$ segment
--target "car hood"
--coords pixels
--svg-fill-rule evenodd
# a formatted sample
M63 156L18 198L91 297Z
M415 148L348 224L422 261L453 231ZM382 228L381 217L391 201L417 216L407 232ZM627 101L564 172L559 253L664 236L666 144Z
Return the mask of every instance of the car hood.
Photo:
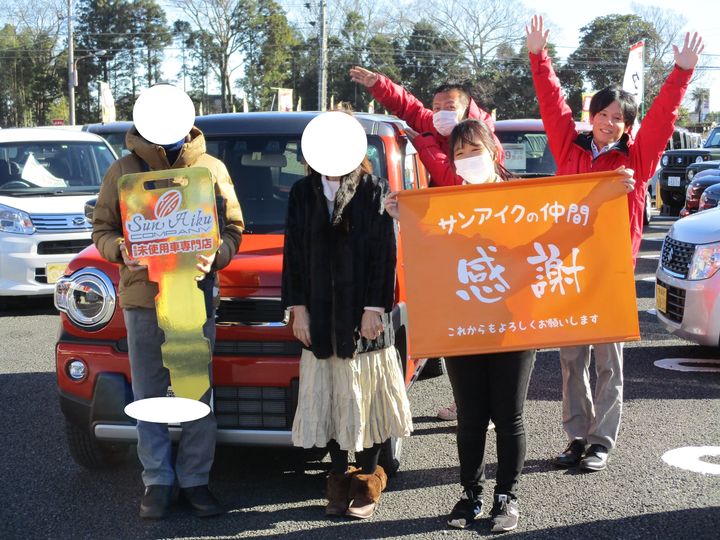
M0 204L8 206L25 212L29 214L84 214L84 205L88 200L96 198L98 195L85 194L83 195L46 195L13 197L0 195Z
M720 242L720 207L690 215L680 219L674 223L667 236L679 241L695 244L705 244L709 243Z
M247 234L243 236L239 251L230 264L221 273L221 286L223 290L223 296L245 296L249 294L278 296L281 284L284 236L276 234Z

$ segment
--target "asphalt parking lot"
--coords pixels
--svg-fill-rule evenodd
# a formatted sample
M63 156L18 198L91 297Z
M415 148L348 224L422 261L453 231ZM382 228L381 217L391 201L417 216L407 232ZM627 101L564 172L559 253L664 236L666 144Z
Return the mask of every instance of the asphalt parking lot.
M292 538L305 539L378 538L471 538L492 536L488 519L481 519L470 531L447 530L444 517L460 495L453 423L436 420L435 411L452 400L447 377L420 380L409 390L416 431L405 443L402 465L372 521L356 522L324 518L322 492L328 461L307 463L303 471L293 450L219 448L212 478L214 489L231 510L224 516L200 521L181 509L162 522L144 522L136 515L142 488L139 463L134 458L114 470L89 471L73 463L65 443L63 421L56 396L53 347L58 328L58 316L47 298L18 301L0 311L0 397L3 475L0 487L0 538ZM556 350L539 351L526 406L528 452L520 488L521 521L518 529L506 537L549 539L718 538L720 529L720 475L705 474L666 464L661 457L670 450L687 447L715 447L720 453L720 367L706 360L720 360L720 350L697 346L670 336L652 314L654 287L652 280L662 239L672 219L656 216L646 232L635 276L642 341L625 345L625 409L619 440L607 470L597 473L555 470L547 460L566 445L560 422L561 400L560 374ZM674 358L697 360L695 366L715 371L676 371L656 367L655 361ZM495 437L488 438L488 485L486 503L490 500L495 468ZM720 467L720 456L704 455L702 462Z

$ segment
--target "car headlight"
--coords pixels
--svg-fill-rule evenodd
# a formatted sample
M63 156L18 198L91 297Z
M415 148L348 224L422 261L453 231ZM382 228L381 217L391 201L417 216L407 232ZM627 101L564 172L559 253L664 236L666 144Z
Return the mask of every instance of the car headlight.
M668 165L669 159L667 155L663 155L661 159L661 165L664 167Z
M116 302L115 288L106 274L96 268L85 268L67 277L63 277L56 283L54 298L56 308L67 314L71 321L78 326L88 330L98 330L107 324L114 314Z
M690 169L687 172L687 176L688 180L692 180L692 179L695 175L695 174L694 170Z
M26 212L4 205L0 204L0 231L4 232L29 235L35 233L35 228L30 217Z
M713 276L720 268L720 242L711 244L697 245L689 268L688 275L688 280L698 280L707 279Z
M700 163L704 161L706 159L702 156L697 156L695 160L695 163Z

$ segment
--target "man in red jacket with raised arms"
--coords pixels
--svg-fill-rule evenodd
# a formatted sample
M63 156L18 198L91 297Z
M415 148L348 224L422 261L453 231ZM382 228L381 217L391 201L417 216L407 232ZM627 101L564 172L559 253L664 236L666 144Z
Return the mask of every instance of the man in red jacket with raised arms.
M383 75L357 66L350 70L351 80L367 87L375 99L385 108L406 122L412 130L409 134L421 160L430 174L434 186L462 185L463 179L456 172L448 157L448 137L454 126L464 119L472 118L481 120L488 125L493 133L498 150L499 159L502 164L504 154L500 142L494 134L494 123L491 116L477 105L466 88L462 85L444 84L436 89L431 109L426 108L417 98Z
M635 189L627 194L633 262L637 255L642 237L643 213L647 184L654 172L668 140L673 132L678 110L703 47L702 40L697 34L686 36L682 50L673 44L675 65L654 101L634 139L631 131L638 110L633 95L613 86L602 89L593 96L590 105L590 120L593 132L580 134L576 130L572 112L564 98L560 83L552 67L546 48L549 31L543 31L543 18L535 15L526 31L532 75L550 148L557 165L557 175L564 175L613 170L623 166L634 171ZM566 450L554 458L553 463L560 467L580 466L583 470L598 471L606 467L609 453L615 445L622 411L623 369L622 343L594 344L597 379L594 395L589 384L590 345L560 348L560 359L563 381L563 426L570 442Z

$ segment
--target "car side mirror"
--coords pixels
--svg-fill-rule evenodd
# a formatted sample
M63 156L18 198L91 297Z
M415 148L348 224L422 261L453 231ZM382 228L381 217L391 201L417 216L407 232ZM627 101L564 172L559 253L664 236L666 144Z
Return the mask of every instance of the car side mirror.
M87 220L92 224L93 219L93 215L97 200L97 198L87 200L84 206L84 213Z

